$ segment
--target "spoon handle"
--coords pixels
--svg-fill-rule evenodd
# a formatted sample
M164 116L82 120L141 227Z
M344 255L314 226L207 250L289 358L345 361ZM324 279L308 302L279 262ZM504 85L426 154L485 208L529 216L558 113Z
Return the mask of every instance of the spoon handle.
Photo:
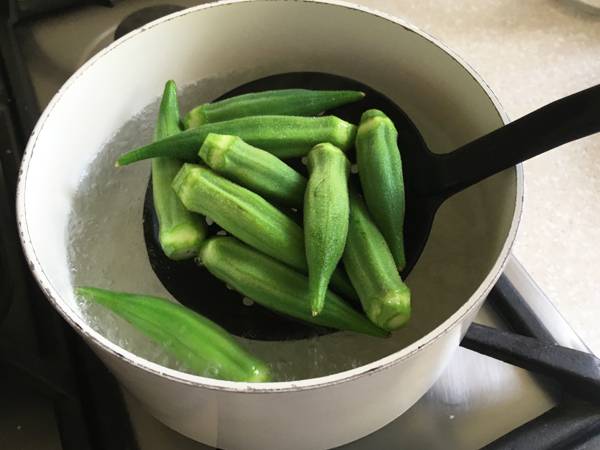
M600 84L555 101L461 147L453 152L436 157L436 185L431 187L429 194L441 195L445 198L470 186L492 175L561 145L600 131Z

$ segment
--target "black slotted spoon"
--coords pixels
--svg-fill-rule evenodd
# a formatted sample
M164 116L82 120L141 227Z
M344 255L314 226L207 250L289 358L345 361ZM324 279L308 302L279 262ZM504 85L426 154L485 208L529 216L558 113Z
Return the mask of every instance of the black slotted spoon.
M406 194L405 241L407 264L401 276L406 277L418 260L427 241L436 212L442 203L452 195L488 177L560 145L600 131L600 86L596 86L556 101L467 144L448 154L434 154L429 150L417 128L400 107L383 95L364 84L350 79L330 74L310 72L274 75L247 83L223 95L221 99L245 93L274 89L296 88L317 89L351 89L364 91L366 96L363 100L328 112L356 124L365 110L373 108L380 109L390 117L398 129L398 145L401 150ZM283 340L309 338L335 331L304 323L268 310L257 304L249 305L240 294L226 288L224 284L192 261L172 261L165 257L158 241L158 226L152 200L151 182L146 194L143 218L145 239L151 266L167 290L183 304L213 320L235 335L262 340ZM287 162L306 174L304 166L297 160ZM352 161L355 157L351 151L348 155Z

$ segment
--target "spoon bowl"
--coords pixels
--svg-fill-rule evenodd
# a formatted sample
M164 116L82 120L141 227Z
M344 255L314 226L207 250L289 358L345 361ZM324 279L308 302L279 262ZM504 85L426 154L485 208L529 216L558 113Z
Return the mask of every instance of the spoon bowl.
M417 262L427 242L436 212L445 200L456 193L484 179L541 153L578 138L600 131L600 86L596 86L549 104L513 122L446 154L436 154L430 151L417 128L401 107L382 94L363 83L336 75L313 72L298 72L270 76L247 83L232 90L215 100L219 100L250 92L288 88L358 90L366 94L364 100L327 111L357 125L364 110L379 109L391 118L398 131L398 146L402 159L406 201L404 232L406 265L400 276L406 278ZM164 256L158 240L158 225L152 202L151 182L146 193L143 222L146 245L152 268L167 290L182 303L220 324L231 333L246 338L264 340L284 340L309 338L336 331L305 323L273 312L229 289L205 270L200 270L193 261L173 261ZM298 159L285 161L306 175L306 167ZM199 285L212 301L197 301ZM301 224L301 211L286 211ZM357 174L352 174L350 180L353 185L359 185ZM351 161L355 161L353 149L347 154Z
M207 271L198 266L193 260L181 261L170 260L162 252L158 238L158 224L152 201L152 185L150 181L146 193L143 214L144 234L147 251L152 268L166 289L181 303L218 323L230 332L241 337L262 340L280 340L303 339L330 333L334 330L306 323L271 311L230 289ZM424 142L416 127L400 107L385 96L361 82L331 74L311 72L296 72L275 75L259 79L237 87L215 100L219 100L250 92L278 89L298 88L328 90L358 90L367 94L363 100L331 110L327 112L357 125L364 110L374 108L382 110L392 119L399 131L399 148L424 148ZM306 176L307 170L300 158L285 161ZM302 220L301 211L286 209L287 213L301 224ZM219 231L218 225L213 224L208 227L213 234ZM358 183L357 174L351 174L351 183ZM199 302L198 289L202 289L204 299ZM354 149L347 156L354 162ZM408 266L403 274L408 274L412 266ZM360 310L360 306L356 301L353 306Z

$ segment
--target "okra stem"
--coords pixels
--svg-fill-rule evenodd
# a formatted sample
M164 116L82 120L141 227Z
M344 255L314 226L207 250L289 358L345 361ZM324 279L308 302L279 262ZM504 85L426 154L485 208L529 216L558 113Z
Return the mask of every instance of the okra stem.
M204 124L224 121L242 117L264 115L279 115L312 116L327 110L360 100L364 97L364 93L357 91L326 91L299 89L287 89L258 92L240 95L216 102L203 104L193 109L185 116L184 123L187 128L197 127Z
M344 153L336 147L330 144L319 144L312 149L308 155L308 167L310 175L304 197L304 231L312 312L315 316L319 314L323 308L330 279L343 254L348 228L349 205L347 181L349 175L350 165Z
M171 156L187 162L193 162L198 161L198 152L206 137L210 133L233 135L237 136L249 144L268 151L278 157L285 158L304 155L315 145L322 142L330 142L345 151L353 145L356 132L356 126L334 116L308 117L272 115L244 117L227 121L206 124L196 128L189 129L178 134L133 150L120 156L117 161L116 166L122 166L145 159L164 156Z
M376 326L348 305L331 291L327 291L327 300L322 312L315 318L311 313L308 279L287 266L231 237L211 238L202 245L199 258L203 265L214 275L244 295L266 307L287 315L312 323L336 329L353 331L379 337L387 336L386 332Z
M186 163L174 179L173 186L182 202L189 210L203 214L215 221L222 228L249 245L293 267L306 273L307 267L304 245L303 229L289 217L259 195L220 176L208 168ZM337 270L332 278L332 285L336 290L350 298L356 298L356 294L341 271Z
M199 375L233 381L266 382L270 380L269 370L264 363L247 352L222 328L208 319L180 305L158 297L111 291L92 287L80 287L75 290L77 295L100 304L109 309L130 323L143 333L155 341L189 368Z
M192 257L197 254L200 244L206 235L206 228L200 217L185 208L172 188L171 183L181 167L182 163L176 159L168 157L161 157L152 159L152 182L154 207L159 223L159 239L161 247L166 256L174 260L180 260ZM165 86L160 106L157 124L155 130L155 141L180 133L179 122L179 109L175 83L169 80Z
M343 260L347 272L353 284L357 291L364 310L373 323L384 329L391 331L400 327L410 319L410 291L408 287L401 279L389 248L383 236L369 215L363 202L354 192L350 197L350 216L348 234Z
M302 205L306 183L306 178L272 154L248 144L238 137L234 136L209 133L204 141L199 153L200 158L217 173L261 195L282 205L297 207Z
M384 236L394 257L398 270L402 270L406 264L403 232L405 209L405 198L401 157L397 143L397 131L392 121L381 111L373 109L363 113L356 139L356 153L360 180L369 212Z

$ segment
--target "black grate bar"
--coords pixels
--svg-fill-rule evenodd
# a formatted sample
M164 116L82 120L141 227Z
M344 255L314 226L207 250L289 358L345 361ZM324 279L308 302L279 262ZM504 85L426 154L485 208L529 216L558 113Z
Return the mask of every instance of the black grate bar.
M11 15L15 23L21 20L53 13L57 13L66 8L96 4L106 6L113 6L114 0L25 0L9 0L9 4L11 9Z
M9 250L7 247L9 244L7 237L9 236L4 224L9 224L9 205L7 188L3 168L2 162L0 159L0 284L0 325L10 309L15 289L11 272L12 265L9 258Z
M71 390L65 377L60 370L48 362L32 354L29 350L23 349L15 342L3 336L0 340L0 364L10 368L18 374L19 381L28 385L44 394L59 400L66 398L71 399L75 398L75 393Z
M506 275L502 274L488 296L486 301L505 321L515 332L525 336L529 336L549 343L557 343L552 335L543 324L522 296L516 289L509 280Z
M74 365L83 403L94 404L95 408L85 408L85 415L94 449L101 450L137 450L138 446L135 439L130 419L121 390L115 378L98 358L82 340L70 329L67 333L68 342L73 351L73 355L81 364Z
M600 410L595 406L582 402L566 401L561 404L485 446L482 450L570 450L577 446L580 446L597 437L600 432Z
M549 377L561 384L564 390L582 399L600 404L600 360L591 354L549 343L543 342L534 338L519 335L478 324L472 324L461 343L463 347Z
M22 56L18 37L14 28L7 17L0 17L0 51L5 67L10 68L7 72L7 77L10 84L9 88L13 98L18 100L15 105L19 124L23 132L22 139L26 140L31 133L39 116L40 109L30 77ZM21 152L18 156L20 160Z

